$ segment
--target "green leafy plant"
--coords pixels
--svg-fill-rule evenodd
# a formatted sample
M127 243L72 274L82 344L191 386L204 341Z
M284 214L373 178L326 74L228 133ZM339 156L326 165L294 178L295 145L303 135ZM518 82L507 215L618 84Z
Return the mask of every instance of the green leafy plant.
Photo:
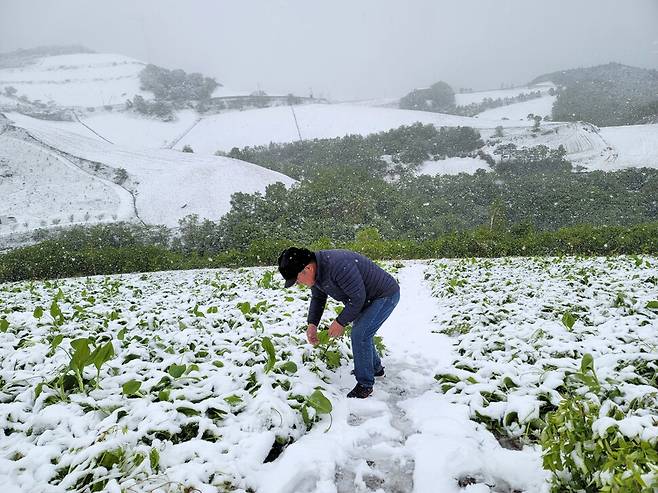
M621 434L616 426L609 427L602 435L593 433L593 425L600 413L600 406L580 396L570 396L562 401L557 411L548 415L548 423L541 437L544 467L553 473L552 488L553 493L580 493L584 491L597 491L609 493L644 493L658 487L658 450L649 442L636 438L630 439ZM619 418L619 413L613 410L612 414Z
M261 337L261 344L263 348L266 352L268 357L265 367L265 372L267 373L273 369L276 362L276 354L274 346L271 339L268 337Z

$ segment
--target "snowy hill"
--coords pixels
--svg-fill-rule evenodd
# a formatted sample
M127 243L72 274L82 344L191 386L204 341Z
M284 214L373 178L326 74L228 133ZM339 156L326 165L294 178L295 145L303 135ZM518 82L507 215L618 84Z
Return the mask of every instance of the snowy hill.
M145 63L126 56L111 54L80 53L45 57L24 66L0 69L0 88L14 87L17 97L25 96L28 100L46 103L53 101L57 106L76 107L97 107L122 104L128 99L138 94L151 99L151 94L140 90L139 72L144 68Z
M20 58L0 65L0 108L14 108L20 97L34 107L37 101L75 109L75 122L44 121L11 112L10 116L17 128L0 136L0 191L5 199L0 209L0 235L9 231L26 232L44 226L90 223L139 218L147 223L176 226L180 218L195 213L203 217L218 218L229 210L231 193L263 191L268 184L280 181L290 186L293 179L248 163L214 156L215 152L239 147L291 142L306 139L341 137L350 134L367 135L419 122L440 127L470 126L479 130L487 144L484 150L492 155L497 144L512 143L522 148L543 144L553 148L564 145L569 160L585 169L613 170L633 166L658 167L658 124L600 128L584 123L542 122L539 132L532 132L528 114L548 115L556 98L547 93L554 86L550 82L511 89L456 94L457 104L464 105L540 91L541 97L484 111L472 117L391 108L392 100L375 100L337 104L308 104L251 109L242 111L223 109L217 114L201 114L192 109L176 111L172 120L167 122L123 110L123 101L139 93L150 99L152 95L140 91L139 73L146 64L131 58L114 54L70 53ZM450 160L424 162L420 174L474 173L478 169L490 169L486 162L478 158L454 158ZM213 97L247 95L221 86L214 91ZM188 144L195 154L175 152ZM503 127L503 137L494 137L496 127ZM6 94L7 87L14 87L16 93ZM112 112L103 106L115 105Z
M246 162L215 156L201 156L169 150L151 150L113 145L92 134L82 135L84 127L76 123L42 121L17 114L9 114L12 123L2 135L2 191L12 197L11 201L2 201L0 215L16 218L0 228L22 231L53 224L88 223L119 219L138 218L149 224L164 224L175 228L181 218L191 214L216 220L230 209L230 195L236 192L263 192L268 184L279 182L290 185L295 181L283 175ZM120 169L124 169L126 173L122 180Z
M495 121L428 112L343 104L317 104L313 105L294 106L294 116L290 107L276 107L218 114L203 119L175 147L181 148L188 143L196 152L213 153L218 150L228 151L234 147L265 145L271 142L289 142L300 140L295 124L296 117L302 139L341 137L350 134L358 134L365 135L383 131L418 122L440 126L468 126L476 128L494 128L499 125L506 126L529 126L532 122L524 121L508 122Z
M479 91L464 93L459 93L455 94L455 104L459 106L464 106L475 103L481 103L486 99L490 99L494 100L498 99L513 98L525 93L526 94L533 92L540 91L543 95L547 94L550 88L555 87L553 83L549 82L544 82L539 84L517 87L506 89Z
M541 117L551 116L552 112L552 108L557 96L543 95L542 97L487 110L480 113L475 117L490 120L501 120L506 119L515 121L526 120L529 114L537 115Z
M127 100L139 94L146 99L153 99L154 95L149 91L141 91L139 74L147 64L139 60L118 54L96 53L69 53L59 55L25 56L23 61L19 55L13 57L12 64L0 65L0 92L4 94L0 100L0 108L9 111L16 108L16 104L48 104L70 108L82 109L93 108L98 111L106 108L121 109ZM214 91L211 97L247 96L250 92L230 89L220 85ZM6 96L7 87L14 93L10 98Z

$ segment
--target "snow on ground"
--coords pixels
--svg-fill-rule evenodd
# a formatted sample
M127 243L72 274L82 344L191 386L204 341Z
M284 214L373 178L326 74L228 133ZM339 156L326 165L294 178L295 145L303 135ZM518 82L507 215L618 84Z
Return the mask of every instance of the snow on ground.
M600 382L622 390L616 402L623 410L636 396L652 399L655 355L644 349L658 344L655 280L658 276L658 257L570 258L447 259L386 264L401 285L401 302L379 332L387 349L383 359L387 375L377 379L372 397L362 401L344 397L354 383L348 338L313 349L304 338L309 291L299 287L283 290L275 268L205 270L123 275L1 285L2 298L11 306L0 334L0 441L0 482L16 492L59 491L106 480L105 491L133 490L159 492L194 487L201 492L332 493L396 491L402 493L512 492L547 493L549 473L542 468L541 449L530 442L541 418L560 401L565 388L577 393L584 382L574 377L584 353L591 353ZM629 412L645 417L618 419L619 431L657 440L654 411L631 405ZM86 347L104 349L107 359L84 367L78 380L70 362ZM339 306L332 302L326 308L323 327L331 321ZM565 326L564 312L573 313L573 327ZM597 420L596 427L608 426L610 418Z
M43 104L51 100L61 106L92 107L121 104L138 94L151 99L153 94L140 90L139 72L145 67L144 63L126 56L111 54L93 54L85 53L45 57L25 67L0 69L0 87L12 86L17 89L16 97L24 95L30 100L40 100Z
M224 86L217 86L210 97L222 97L243 96L247 96L251 95L249 91L243 91L237 90Z
M435 113L387 108L376 108L343 104L314 104L294 106L294 110L302 138L307 139L340 137L350 134L358 134L365 135L388 130L418 122L439 126L470 126L476 128L494 128L500 124L504 127L515 126L529 126L531 122L522 122L490 121L482 119ZM218 150L229 151L234 147L266 145L272 142L292 142L299 139L294 117L290 106L276 107L224 113L204 118L189 134L175 146L179 149L188 143L197 153L212 154Z
M434 161L427 161L423 162L417 171L417 174L421 174L433 176L440 175L454 175L462 173L474 174L478 169L482 169L486 171L490 171L489 163L479 158L464 157L466 158L455 157Z
M622 167L639 166L658 167L658 124L650 124L646 125L625 126L613 127L604 127L600 129L600 134L605 141L614 149L617 155L614 165Z
M461 314L461 306L449 306L430 291L438 272L425 262L405 262L386 266L401 282L401 302L380 331L388 350L383 359L387 376L378 378L373 395L364 401L344 398L354 383L347 337L328 347L311 348L303 338L310 291L304 288L283 289L276 273L270 269L207 270L94 277L31 284L21 283L1 285L2 297L15 308L4 316L8 324L0 339L0 417L6 435L0 436L0 482L16 492L57 491L104 480L106 492L124 489L162 493L174 488L192 487L205 492L253 490L266 493L397 491L403 493L460 493L459 480L476 481L467 491L547 493L548 487L537 448L529 446L521 450L505 450L485 427L470 420L469 408L444 395L434 375L460 358L452 347L455 340L441 333L452 313ZM108 361L84 367L79 381L68 365L81 346L111 348ZM321 397L310 398L317 388L331 403L331 416L323 415ZM338 305L330 302L325 312L324 323L331 321ZM456 269L461 261L445 261ZM505 266L498 275L505 279Z
M377 98L375 99L358 100L348 101L343 101L335 103L337 104L342 104L350 106L363 106L374 107L399 108L399 98Z
M541 91L542 94L547 93L550 88L555 86L551 83L543 83L531 86L525 86L506 89L473 92L471 93L455 94L455 99L456 105L463 106L474 103L480 103L488 98L494 100L515 97L523 93L527 94L531 92Z
M2 201L0 208L0 216L11 217L9 222L0 221L0 234L10 231L22 231L57 225L67 226L75 224L93 223L126 220L132 217L132 200L129 193L114 183L103 180L82 170L69 161L36 144L6 135L0 135L0 194Z
M575 165L587 170L613 171L630 167L647 167L658 168L658 124L600 128L584 122L561 123L557 122L542 122L538 133L532 133L529 128L514 128L504 129L502 138L492 138L492 143L484 149L491 153L496 145L514 143L518 148L545 145L554 149L563 146L567 152L566 158ZM491 138L493 133L487 129L482 132L485 138Z
M543 117L552 115L552 108L557 96L544 95L542 97L487 110L478 114L476 118L482 118L488 120L501 120L506 119L514 121L526 120L529 114L537 115Z
M279 182L290 185L295 181L286 176L246 162L217 156L202 156L165 149L153 150L112 145L97 137L85 137L65 129L66 122L51 122L32 118L17 114L8 114L9 119L39 141L58 150L89 162L99 163L115 170L121 167L127 171L132 190L136 196L136 205L139 217L148 224L163 224L174 227L178 225L178 220L190 214L197 214L201 217L217 219L230 210L230 196L237 191L248 193L263 192L268 184ZM66 188L61 195L63 201L67 192ZM76 187L77 183L71 182L69 188Z
M165 147L186 133L201 118L195 110L184 110L176 112L176 121L166 122L153 118L148 118L132 112L107 112L91 113L79 118L83 123L113 143L132 147L159 148ZM78 129L81 135L89 135L89 131L83 127ZM71 127L65 124L66 129Z

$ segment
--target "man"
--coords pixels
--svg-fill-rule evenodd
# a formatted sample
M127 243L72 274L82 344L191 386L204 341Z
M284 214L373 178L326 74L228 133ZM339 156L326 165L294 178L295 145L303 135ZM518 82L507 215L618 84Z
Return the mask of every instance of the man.
M375 376L384 376L384 370L373 340L375 333L389 316L399 301L400 289L395 279L369 259L361 254L345 250L321 250L315 253L304 248L291 247L283 251L278 260L279 270L284 279L286 289L297 283L311 287L312 294L308 314L307 340L314 346L318 343L317 328L324 310L328 295L345 305L343 310L329 327L328 332L331 337L340 337L348 324L352 323L351 337L354 360L354 373L358 384L348 393L346 397L365 398L372 394Z

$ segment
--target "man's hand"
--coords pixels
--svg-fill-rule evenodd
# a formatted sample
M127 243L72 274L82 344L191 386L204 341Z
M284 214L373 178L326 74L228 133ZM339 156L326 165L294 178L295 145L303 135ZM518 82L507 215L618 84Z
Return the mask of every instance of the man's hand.
M308 342L314 346L318 344L319 341L317 335L317 326L312 324L309 324L306 333Z
M345 328L336 321L333 321L330 326L328 330L328 334L332 337L341 337L344 332Z

